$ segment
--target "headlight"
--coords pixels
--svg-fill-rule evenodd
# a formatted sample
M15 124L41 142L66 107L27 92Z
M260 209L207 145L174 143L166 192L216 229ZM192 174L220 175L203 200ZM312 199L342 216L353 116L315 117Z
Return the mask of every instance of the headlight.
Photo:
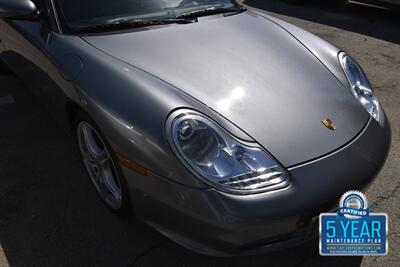
M359 64L352 58L348 55L343 52L339 53L339 60L350 84L352 93L356 98L369 113L373 117L378 121L380 117L380 105L366 76Z
M170 123L167 123L167 132L168 138L174 151L187 167L198 177L212 186L222 190L239 193L252 193L280 188L287 185L288 175L284 169L267 153L259 146L255 143L247 144L237 140L216 123L203 115L197 112L189 110L182 110L171 114Z

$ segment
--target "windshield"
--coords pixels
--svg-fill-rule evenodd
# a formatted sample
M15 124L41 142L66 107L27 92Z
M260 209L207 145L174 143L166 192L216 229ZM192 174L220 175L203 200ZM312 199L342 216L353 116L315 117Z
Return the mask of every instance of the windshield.
M133 19L144 19L167 18L172 18L184 13L213 7L224 8L229 8L237 5L234 0L57 0L58 8L65 23L70 28L81 26L86 26L94 24L108 23L122 18Z

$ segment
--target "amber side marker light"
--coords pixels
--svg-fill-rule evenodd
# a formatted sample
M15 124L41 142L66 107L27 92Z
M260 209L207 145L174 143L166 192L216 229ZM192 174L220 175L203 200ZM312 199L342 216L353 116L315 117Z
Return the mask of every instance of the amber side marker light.
M114 152L118 161L124 166L142 175L146 176L148 175L148 171L147 168L140 164L134 161L129 159L120 153L115 151Z

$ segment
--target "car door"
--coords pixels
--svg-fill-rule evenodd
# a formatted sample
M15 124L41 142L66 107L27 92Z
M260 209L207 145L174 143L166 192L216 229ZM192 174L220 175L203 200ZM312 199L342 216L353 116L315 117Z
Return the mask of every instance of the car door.
M48 40L49 30L44 25L44 14L40 20L31 21L19 20L3 20L1 23L1 38L4 48L4 52L1 54L4 60L17 74L21 80L25 82L33 91L35 94L39 95L41 87L43 87L43 77L45 76L47 66L44 54ZM42 13L43 7L43 1L35 1Z
M32 21L22 20L6 20L0 21L0 34L1 44L3 47L2 58L6 63L19 77L33 93L48 111L58 119L62 111L60 105L64 98L61 91L57 85L49 75L49 69L52 70L57 65L51 58L48 53L48 46L55 30L57 26L51 12L51 1L43 0L34 0L34 1L41 13L40 19Z

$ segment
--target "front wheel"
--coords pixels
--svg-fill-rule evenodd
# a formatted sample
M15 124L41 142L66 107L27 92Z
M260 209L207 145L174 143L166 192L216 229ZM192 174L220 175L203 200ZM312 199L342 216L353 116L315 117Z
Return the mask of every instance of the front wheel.
M75 124L76 134L78 146L84 166L88 175L101 199L111 210L120 215L126 215L130 213L129 197L126 188L125 181L124 181L111 148L99 128L91 118L85 113L79 112L76 117Z

